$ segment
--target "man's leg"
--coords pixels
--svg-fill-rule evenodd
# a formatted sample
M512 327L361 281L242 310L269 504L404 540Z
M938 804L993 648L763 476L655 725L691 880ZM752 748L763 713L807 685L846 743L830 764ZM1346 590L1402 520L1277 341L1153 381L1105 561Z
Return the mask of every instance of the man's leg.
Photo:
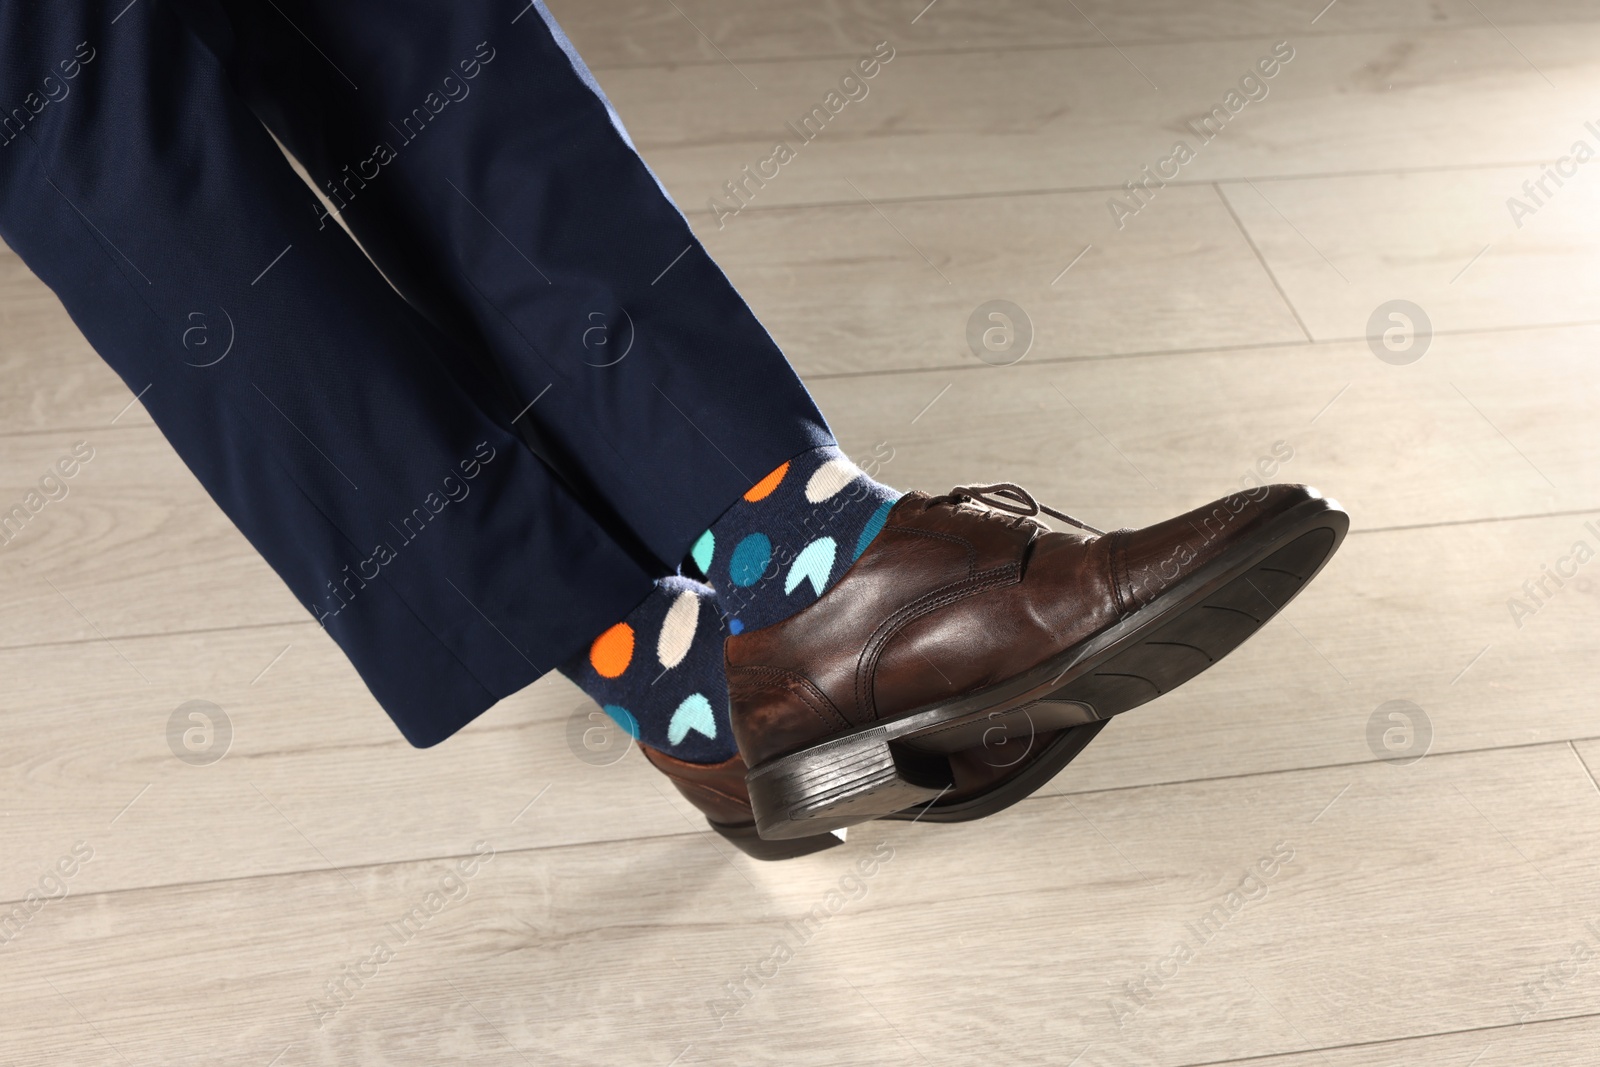
M946 803L968 754L1019 724L1054 740L939 817L972 817L997 810L1040 787L1102 722L1190 679L1247 637L1321 568L1348 526L1343 513L1308 488L1278 486L1135 532L1048 532L1031 518L1047 510L1010 483L899 497L839 457L803 387L639 159L587 73L536 1L492 0L468 6L397 0L320 4L307 0L220 0L234 20L202 29L236 72L244 93L325 188L386 274L440 327L481 341L536 424L540 445L575 483L590 486L661 561L676 561L709 530L709 576L741 592L724 645L733 730L747 775L755 832L768 841L811 840L838 826Z
M585 646L589 638L645 598L653 577L614 542L511 431L509 420L485 413L478 401L490 394L451 341L404 303L338 227L318 225L314 200L230 85L219 62L165 4L0 2L0 235L58 295L86 337L131 387L201 483L341 646L410 741L430 745Z
M388 277L435 325L488 354L507 414L525 413L536 440L580 490L604 497L594 509L636 532L658 558L674 563L693 547L691 564L718 585L718 594L670 579L559 667L646 744L648 755L741 849L775 857L820 846L765 846L756 835L729 716L722 644L726 633L770 625L816 601L866 549L896 496L839 455L806 392L749 310L710 261L639 157L597 87L541 6L518 1L451 9L415 2L329 6L291 0L183 0L195 27L217 52L264 121L302 162ZM1099 728L1088 727L1061 743L1030 734L1017 755L992 731L957 773L947 809L928 818L974 818L1010 801L990 787L1028 765L1042 782Z
M719 514L768 471L798 453L833 442L824 420L776 345L706 253L617 124L606 102L541 5L515 0L452 5L420 0L214 0L184 0L199 31L224 58L241 92L340 210L340 215L395 286L437 326L489 354L505 384L504 409L512 417L526 410L539 449L583 492L591 492L661 560L673 567Z

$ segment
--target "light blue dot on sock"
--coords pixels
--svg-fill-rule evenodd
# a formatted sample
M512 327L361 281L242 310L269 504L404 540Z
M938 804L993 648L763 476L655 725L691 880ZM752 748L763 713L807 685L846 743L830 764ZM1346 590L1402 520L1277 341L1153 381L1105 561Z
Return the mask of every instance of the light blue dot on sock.
M602 709L616 722L628 732L633 739L638 740L640 736L640 730L638 722L631 712L619 705L611 704L605 704Z
M889 512L897 501L887 500L881 504L868 521L858 538L852 559L858 558L881 531L886 522Z
M733 618L729 620L728 627L731 634L737 635L743 632L744 624L737 618Z
M820 596L827 587L835 558L836 544L832 537L822 537L808 544L796 557L792 564L784 585L785 595L790 594L807 580L811 582L815 595Z
M733 551L729 565L730 580L738 587L748 587L755 584L761 577L771 559L772 545L767 536L760 533L752 533L740 541Z
M714 710L707 697L697 692L684 698L670 719L668 730L668 742L674 745L680 744L691 729L710 739L716 739L718 732Z
M691 549L691 558L702 574L709 575L715 546L715 539L712 531L708 529L696 540Z

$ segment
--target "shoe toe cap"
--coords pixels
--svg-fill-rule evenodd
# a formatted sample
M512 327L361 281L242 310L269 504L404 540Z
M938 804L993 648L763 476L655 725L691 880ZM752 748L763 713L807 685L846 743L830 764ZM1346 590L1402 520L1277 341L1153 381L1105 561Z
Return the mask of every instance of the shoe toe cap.
M1181 515L1139 529L1117 532L1113 555L1114 576L1129 605L1146 603L1174 584L1226 552L1230 546L1275 517L1323 496L1316 488L1299 484L1269 484L1225 496Z

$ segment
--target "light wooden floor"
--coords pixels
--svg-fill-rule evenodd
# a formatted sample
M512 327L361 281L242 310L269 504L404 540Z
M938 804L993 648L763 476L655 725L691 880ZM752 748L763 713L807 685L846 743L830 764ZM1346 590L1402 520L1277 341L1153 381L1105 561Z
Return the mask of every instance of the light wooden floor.
M562 0L554 6L658 173L811 385L850 452L894 451L881 477L902 488L1010 478L1098 526L1139 525L1229 491L1273 448L1293 451L1276 477L1313 483L1350 508L1354 533L1310 593L1226 662L1172 696L1120 719L1046 791L1002 816L963 828L860 826L843 849L778 866L749 863L713 838L637 754L593 767L568 747L569 720L588 705L563 679L546 679L428 753L404 744L332 645L217 510L41 284L11 255L0 256L0 503L10 505L79 440L95 458L0 557L0 902L20 902L63 857L92 855L0 952L0 1061L9 1064L700 1064L1457 1065L1594 1064L1600 1039L1600 602L1600 563L1588 564L1517 623L1507 602L1581 542L1600 550L1600 161L1583 167L1518 227L1505 202L1580 139L1600 149L1600 11L1578 0L1335 0L1013 0ZM1295 58L1120 231L1105 203L1283 39ZM706 204L883 39L896 57L721 230ZM967 349L967 317L992 298L1023 307L1036 336L1015 366L988 366ZM221 762L190 767L168 749L168 716L189 699L224 708L234 736ZM1373 309L1396 298L1422 306L1435 333L1419 362L1381 362L1365 338ZM1379 741L1390 701L1409 701L1428 755L1399 765ZM839 909L774 972L773 949L817 905ZM352 967L366 975L350 1002L320 1024L311 1003ZM403 944L389 926L438 891L444 906ZM380 938L398 947L381 967L363 964ZM863 883L845 876L874 854L880 865ZM471 878L447 880L476 851Z

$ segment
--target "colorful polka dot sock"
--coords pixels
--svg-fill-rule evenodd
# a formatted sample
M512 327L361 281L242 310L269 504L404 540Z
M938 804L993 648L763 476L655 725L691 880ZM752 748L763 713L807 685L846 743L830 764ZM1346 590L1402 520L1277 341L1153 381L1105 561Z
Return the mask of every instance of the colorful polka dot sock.
M801 454L766 475L712 525L692 546L689 560L713 586L729 632L735 634L776 624L814 602L851 566L881 530L898 492L873 480L832 445Z
M622 621L603 632L588 648L557 668L643 744L691 763L723 762L738 752L729 726L727 685L724 672L723 643L726 633L712 589L686 577L672 576L659 580L651 594Z

